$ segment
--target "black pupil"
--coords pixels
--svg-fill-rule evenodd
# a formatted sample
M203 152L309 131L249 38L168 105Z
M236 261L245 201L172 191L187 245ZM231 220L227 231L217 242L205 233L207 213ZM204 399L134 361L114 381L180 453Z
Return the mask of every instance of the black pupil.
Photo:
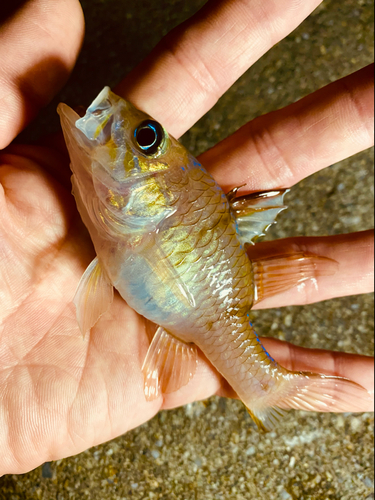
M151 128L147 127L148 128L143 128L137 132L137 140L139 145L143 148L148 148L150 147L155 143L157 138L155 130Z
M154 121L148 120L141 123L135 132L136 141L141 150L148 155L154 155L158 150L163 141L164 135L163 129L160 124Z

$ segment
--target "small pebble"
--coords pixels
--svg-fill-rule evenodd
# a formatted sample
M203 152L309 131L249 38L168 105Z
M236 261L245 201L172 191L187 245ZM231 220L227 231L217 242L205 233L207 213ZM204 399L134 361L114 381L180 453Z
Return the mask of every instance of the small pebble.
M287 314L284 319L284 322L285 326L290 327L292 326L293 322L293 315L291 314Z
M281 490L280 495L280 499L283 500L292 500L292 496L286 491L285 490Z
M246 454L248 456L252 456L256 454L256 448L253 446L252 446L247 449Z
M47 462L43 464L42 469L42 477L45 478L49 478L49 479L53 477L53 471L51 467L51 463L49 462Z
M351 424L351 430L354 432L358 432L360 429L362 425L360 418L354 417L351 419L350 426Z
M366 487L371 488L375 487L374 486L374 484L373 480L368 477L366 477L363 479L363 483L364 483Z

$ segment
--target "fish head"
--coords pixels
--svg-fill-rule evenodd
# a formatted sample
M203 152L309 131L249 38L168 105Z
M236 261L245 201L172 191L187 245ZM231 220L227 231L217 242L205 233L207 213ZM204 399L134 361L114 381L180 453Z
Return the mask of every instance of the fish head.
M116 227L123 226L122 231L127 230L131 227L136 230L155 228L158 222L170 214L172 201L163 183L163 175L188 162L188 154L184 147L167 133L163 126L106 87L88 108L85 115L81 117L66 105L60 104L58 109L67 146L70 153L74 195L81 198L81 204L87 205L97 198L100 206L96 209L96 219L116 221ZM77 200L78 209L82 212L80 205Z
M74 138L80 148L90 157L91 163L100 163L103 169L107 171L109 175L118 181L130 181L135 178L147 177L154 173L171 168L173 162L171 157L177 153L176 148L181 153L184 148L176 141L170 138L163 126L154 120L150 116L134 107L131 103L115 94L106 86L98 96L88 108L85 115L81 118L67 106L61 103L58 110L62 118L62 125L64 133L67 128L74 129ZM63 119L64 114L68 120Z

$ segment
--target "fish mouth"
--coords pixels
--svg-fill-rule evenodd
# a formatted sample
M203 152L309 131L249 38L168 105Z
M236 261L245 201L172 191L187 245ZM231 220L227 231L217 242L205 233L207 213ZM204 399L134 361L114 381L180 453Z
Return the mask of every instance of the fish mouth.
M86 154L90 154L90 151L93 149L94 145L81 131L77 129L76 124L80 119L80 115L66 104L60 103L57 108L57 111L60 116L61 123L62 129L64 135L65 141L69 149L72 144L77 143L80 148L84 150Z
M109 87L105 87L99 94L88 108L84 116L76 120L75 126L79 130L86 136L86 138L98 144L105 144L111 136L111 129L115 112L115 107L120 98L113 93L111 91Z
M65 133L66 130L68 130L68 127L74 128L75 126L76 121L80 119L80 115L69 106L67 104L63 103L59 103L59 104L57 108L57 113L59 114L61 121L63 132Z
M62 128L66 139L71 143L72 140L78 143L85 151L89 156L96 145L102 145L110 139L111 132L111 128L115 113L115 107L120 98L110 91L110 87L105 87L83 114L84 116L80 115L66 104L62 103L58 105L57 111L60 116Z

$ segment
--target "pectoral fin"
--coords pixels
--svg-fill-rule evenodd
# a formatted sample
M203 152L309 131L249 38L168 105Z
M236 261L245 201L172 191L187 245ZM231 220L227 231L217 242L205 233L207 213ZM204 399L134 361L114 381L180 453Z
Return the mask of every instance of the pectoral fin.
M73 301L76 307L77 321L83 337L94 326L99 319L109 308L113 300L113 287L101 266L99 259L96 257L90 264L83 275L79 284Z
M288 189L255 193L248 195L233 198L232 192L227 195L229 203L237 221L240 240L243 244L248 243L254 244L255 240L264 235L271 225L273 225L278 214L287 208L284 204L284 195L290 191ZM232 191L235 195L236 190Z
M197 350L194 344L187 344L175 338L161 327L159 327L156 332L148 351L142 369L144 377L144 388L146 399L152 401L158 398L162 393L166 394L174 392L188 384L196 371L197 361Z
M183 281L167 256L157 241L153 240L153 259L146 259L151 269L160 279L164 284L168 286L177 299L187 308L195 308L196 306L195 299L189 289L188 285Z

